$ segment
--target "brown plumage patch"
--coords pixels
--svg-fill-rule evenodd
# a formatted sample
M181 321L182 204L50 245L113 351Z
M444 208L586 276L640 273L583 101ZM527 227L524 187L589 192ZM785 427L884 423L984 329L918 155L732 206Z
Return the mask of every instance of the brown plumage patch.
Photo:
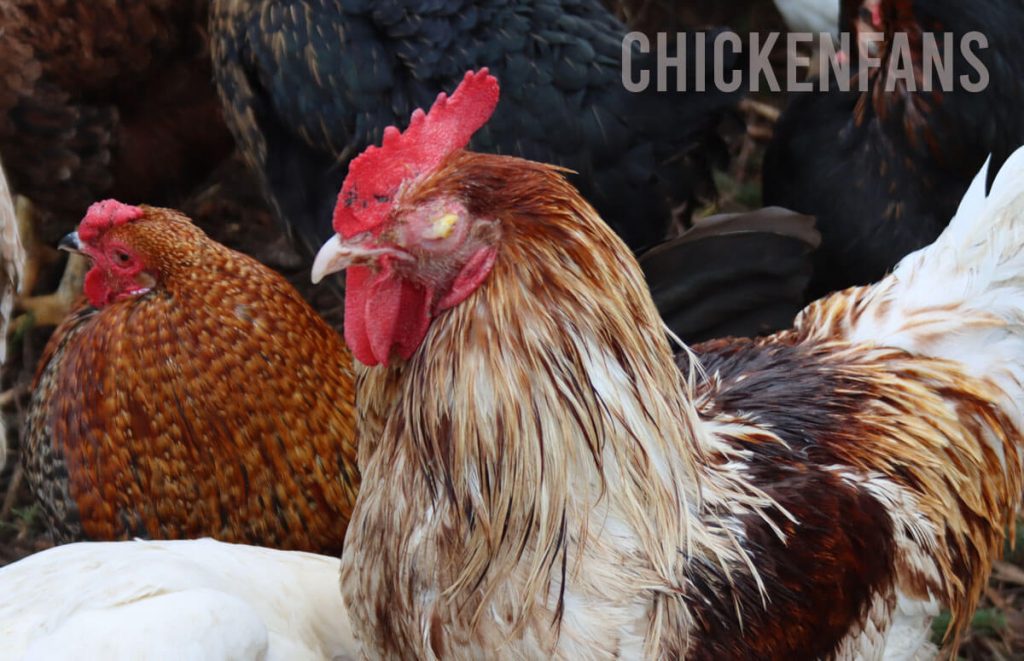
M867 394L826 360L829 354L791 343L726 340L700 345L694 350L712 379L702 385L708 405L700 412L709 419L737 417L777 434L784 443L739 437L730 440L753 455L748 461L750 475L790 516L777 511L771 519L786 537L783 541L761 517L748 517L744 523L752 560L767 588L768 608L743 608L742 619L728 599L694 600L701 636L687 657L697 659L745 658L754 659L822 658L832 655L853 624L864 621L875 593L890 590L894 579L893 521L883 505L872 496L850 484L826 467L840 460L829 448L837 433L863 405ZM744 576L735 587L750 603L759 598L752 577ZM701 596L717 593L713 586L699 586Z
M41 500L57 539L191 538L210 535L221 540L338 554L359 481L355 466L354 395L350 356L340 339L282 278L257 262L209 240L183 216L146 207L147 217L110 231L139 252L158 279L150 293L112 304L98 311L82 310L57 330L41 365L27 422L25 459L32 487Z
M1012 442L1018 432L995 403L999 398L986 385L966 378L956 363L911 356L897 350L868 348L840 343L809 343L803 333L793 332L763 340L721 340L696 347L696 353L710 377L701 396L703 415L710 419L736 417L776 434L785 444L765 443L738 437L732 441L753 455L748 461L751 478L798 521L795 525L780 514L774 520L786 533L786 543L775 538L764 521L751 518L746 525L762 580L779 591L769 590L770 612L746 611L743 631L730 611L708 613L714 634L704 641L710 654L753 649L757 658L818 657L832 652L851 622L863 622L873 594L885 594L896 587L915 599L937 594L955 614L951 632L960 633L974 610L992 564L1001 551L1005 529L1011 524L1021 483L1019 451ZM887 505L865 489L874 474L912 495L936 529L934 559L941 571L939 581L929 580L894 546L895 520ZM817 303L850 320L859 316L858 289ZM1006 454L1006 468L982 439L992 432ZM864 478L863 486L837 476L837 470ZM820 334L826 315L816 315L814 331Z

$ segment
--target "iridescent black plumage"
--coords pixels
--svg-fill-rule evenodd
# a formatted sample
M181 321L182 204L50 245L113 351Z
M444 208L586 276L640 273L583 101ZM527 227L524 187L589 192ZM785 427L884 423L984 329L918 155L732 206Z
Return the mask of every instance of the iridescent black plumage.
M670 329L689 343L724 337L761 335L790 327L803 305L804 295L811 277L811 255L821 242L812 218L777 208L768 208L748 213L722 215L696 221L694 227L679 237L663 243L639 256L639 262L659 312Z

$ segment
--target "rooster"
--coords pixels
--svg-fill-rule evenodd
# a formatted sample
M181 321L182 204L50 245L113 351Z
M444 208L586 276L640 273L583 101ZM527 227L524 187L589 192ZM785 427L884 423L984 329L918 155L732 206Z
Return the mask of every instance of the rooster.
M351 164L332 220L336 232L314 261L314 279L347 267L345 336L358 362L362 487L347 534L340 579L355 635L371 653L402 658L691 658L696 659L923 658L932 652L929 623L943 606L950 608L953 639L969 620L1020 499L1024 307L1024 150L1006 162L987 197L982 169L945 234L877 285L843 291L806 308L789 331L759 340L720 340L674 356L637 264L623 244L555 167L463 149L498 104L498 82L485 71L470 73L452 97L439 96L429 113L415 112L405 133L393 128Z
M795 95L780 120L764 160L764 202L816 216L823 243L815 256L815 275L809 290L814 297L849 286L867 284L881 278L905 255L932 242L944 228L979 167L992 155L991 176L1014 149L1024 142L1024 116L1017 110L1024 99L1024 61L1019 57L1024 31L1024 6L1017 0L995 0L981 4L968 4L955 0L844 0L842 12L845 31L853 31L854 60L877 46L881 67L869 69L868 91L860 92L861 80L855 76L849 91L840 90L832 80L829 91ZM937 73L927 82L923 34L932 32L955 77L952 90L941 91ZM962 75L978 81L976 70L961 52L963 38L971 32L983 34L989 45L972 49L991 77L983 91L970 91L959 82ZM900 54L893 46L895 34L907 35L915 79L912 85L888 74ZM864 41L865 32L878 32L886 37L881 44ZM954 53L945 50L943 35L952 32ZM924 91L928 82L936 91Z
M58 328L45 351L35 381L22 444L26 474L56 541L213 536L228 541L334 554L341 551L344 529L357 490L351 357L341 341L282 277L250 258L210 240L184 216L171 210L106 201L93 205L78 228L61 244L88 257L93 264L84 281L88 301Z
M269 661L309 660L340 661L359 658L337 586L338 559L328 557L201 540L189 541L81 543L50 549L0 569L0 637L4 642L3 658L32 659L60 659L75 656L88 659L265 659Z

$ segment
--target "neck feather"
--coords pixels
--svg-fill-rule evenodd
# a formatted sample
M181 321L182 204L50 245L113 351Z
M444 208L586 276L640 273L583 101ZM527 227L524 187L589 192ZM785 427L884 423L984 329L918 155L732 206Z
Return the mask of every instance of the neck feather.
M643 557L649 581L668 590L685 590L687 558L697 553L717 565L747 562L722 529L699 516L708 500L744 499L763 504L764 498L745 485L734 484L707 470L707 450L712 442L690 398L692 385L679 370L638 266L628 250L560 175L545 166L524 164L534 177L531 198L515 207L490 209L502 226L499 255L489 279L465 302L436 319L418 352L402 367L368 371L359 395L396 397L386 424L378 420L384 442L403 443L417 457L437 506L447 508L466 565L449 590L451 594L496 591L511 583L518 587L523 616L551 593L558 595L557 584L585 556L584 547L608 550L613 519L629 541L629 553ZM365 401L369 411L391 408L382 401ZM505 195L514 184L511 172L502 182Z

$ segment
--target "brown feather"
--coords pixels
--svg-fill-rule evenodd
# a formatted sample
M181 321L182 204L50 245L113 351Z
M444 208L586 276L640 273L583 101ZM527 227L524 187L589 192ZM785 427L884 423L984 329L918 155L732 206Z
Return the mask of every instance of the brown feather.
M151 2L40 0L15 0L0 7L0 82L0 147L13 189L37 203L37 230L44 241L55 242L72 228L90 203L107 196L135 202L149 200L165 204L178 203L229 154L232 144L213 84L205 31L208 3L204 0L158 0Z
M339 338L280 276L250 258L216 244L177 212L145 207L146 218L110 231L142 254L158 281L146 295L114 303L98 311L83 308L57 330L40 367L27 422L25 458L30 483L41 500L57 539L189 538L209 535L222 540L335 554L341 551L345 527L360 481L355 467L354 398L350 355Z

